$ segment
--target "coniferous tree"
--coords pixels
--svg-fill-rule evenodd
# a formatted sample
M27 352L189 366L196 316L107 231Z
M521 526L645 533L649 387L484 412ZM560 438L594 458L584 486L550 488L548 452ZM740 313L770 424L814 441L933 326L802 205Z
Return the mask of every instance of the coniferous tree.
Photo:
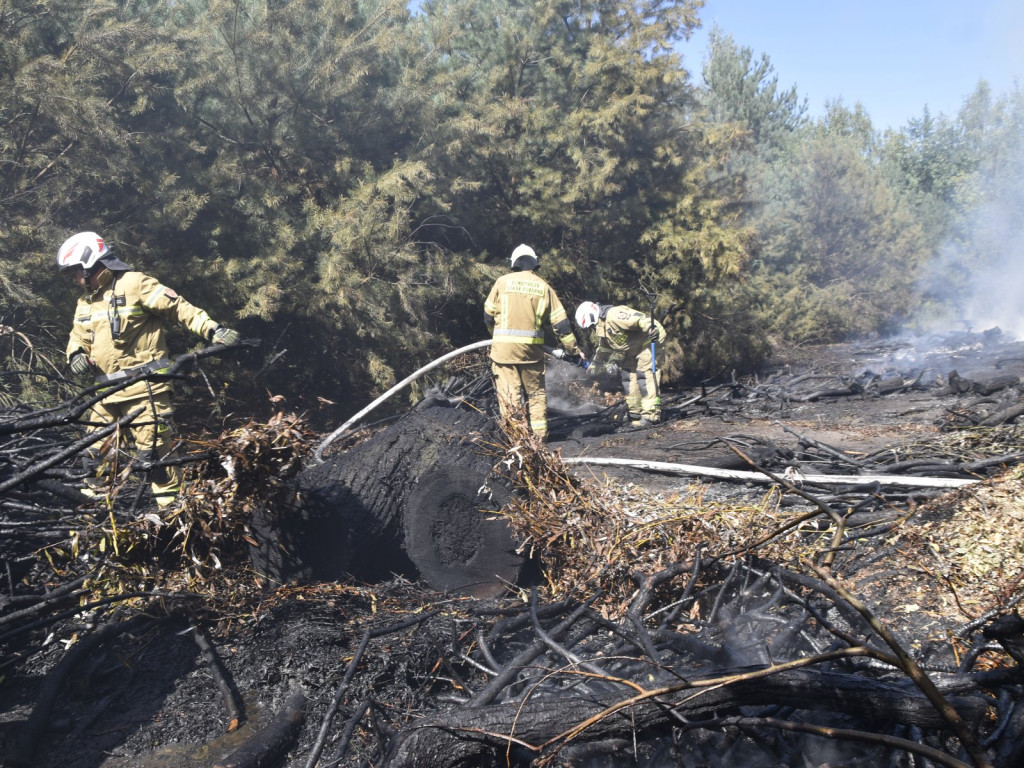
M774 178L758 225L761 241L756 280L761 297L763 322L774 333L789 340L827 342L898 330L916 307L915 274L928 256L923 233L914 213L897 195L871 155L874 139L869 120L861 109L851 110L833 103L825 119L805 129L781 162L774 165Z
M913 121L908 131L892 139L887 146L888 156L898 170L892 176L915 195L926 221L932 256L919 274L923 303L917 324L924 330L1003 325L1004 329L1020 334L1019 307L1024 297L1014 278L1024 250L1024 100L1019 86L998 99L983 81L964 103L956 117L942 116Z
M702 70L704 84L701 101L705 108L707 119L716 124L736 124L749 135L748 142L749 154L754 154L763 162L770 162L776 153L788 145L793 134L805 123L806 99L800 99L795 85L787 89L780 89L778 76L767 54L762 54L755 62L753 50L745 46L738 46L732 37L715 28L710 34L708 58Z
M159 207L149 196L153 188L146 180L147 154L167 145L162 131L147 133L144 116L166 102L181 53L160 30L161 6L121 4L104 0L11 0L0 5L0 247L7 256L0 282L0 323L11 328L12 339L21 339L28 353L9 357L9 365L20 361L50 377L66 373L63 358L73 291L56 278L55 254L60 243L76 230L101 230L118 249L123 245L122 235L139 222L138 214ZM172 207L191 192L164 188L158 204ZM6 379L4 387L20 387L41 379L18 377Z
M688 36L696 22L697 2L533 2L518 4L440 0L425 4L424 31L443 55L436 83L437 130L430 134L430 164L444 179L444 203L438 207L454 224L446 233L448 245L488 253L496 262L520 241L530 242L545 255L545 270L569 301L584 297L646 305L643 287L659 292L659 313L671 316L675 338L692 350L692 318L709 310L707 283L734 280L745 258L743 238L726 199L731 191L718 177L735 137L692 121L696 109L693 86L673 46Z

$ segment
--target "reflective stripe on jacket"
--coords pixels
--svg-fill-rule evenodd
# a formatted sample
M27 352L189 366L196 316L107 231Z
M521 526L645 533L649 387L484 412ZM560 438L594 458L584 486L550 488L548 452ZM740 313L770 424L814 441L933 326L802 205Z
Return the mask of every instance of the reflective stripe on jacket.
M101 276L101 286L97 291L84 293L78 301L66 353L68 358L80 351L85 352L95 363L101 373L107 375L168 358L165 327L166 323L179 323L200 337L208 339L217 325L205 311L194 306L154 278L136 271L118 272L106 271ZM152 390L153 394L170 390L170 382L151 382L147 390L147 382L143 381L110 396L110 401L114 402L136 398Z
M544 328L550 326L565 349L571 354L579 355L574 333L566 313L554 290L540 277L532 271L521 270L505 274L496 280L484 304L485 321L492 330L493 341L490 356L493 361L507 364L540 362L543 358Z

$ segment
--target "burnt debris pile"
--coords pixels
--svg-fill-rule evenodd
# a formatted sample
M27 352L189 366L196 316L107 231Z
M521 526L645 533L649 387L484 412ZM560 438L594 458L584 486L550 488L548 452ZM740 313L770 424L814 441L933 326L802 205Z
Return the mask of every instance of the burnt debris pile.
M597 400L590 379L572 384L585 412L555 414L552 444L494 426L478 381L471 399L454 379L386 427L356 434L320 464L310 460L315 439L298 416L283 414L198 441L183 453L191 491L175 509L159 512L143 494L142 467L128 466L103 499L79 496L81 434L78 407L32 411L16 407L1 413L0 733L5 765L65 768L172 766L661 766L674 765L1017 766L1024 761L1024 623L1016 613L1024 593L1024 479L1016 421L1024 354L999 337L969 335L924 354L891 343L834 347L770 372L666 396L665 423L642 431L621 430L621 403ZM481 564L481 550L509 559ZM586 466L604 457L633 463Z

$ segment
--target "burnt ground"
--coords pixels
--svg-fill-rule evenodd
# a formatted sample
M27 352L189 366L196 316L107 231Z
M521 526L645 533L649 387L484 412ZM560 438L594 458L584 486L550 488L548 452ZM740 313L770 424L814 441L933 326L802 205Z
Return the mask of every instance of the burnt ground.
M895 535L849 553L845 565L858 593L921 644L937 637L950 637L1006 601L1015 605L1024 584L1024 537L1019 533L1024 512L1019 496L1020 478L1012 469L1021 461L1024 441L1019 427L1000 418L1017 413L1024 373L1024 344L994 333L957 335L914 341L847 344L785 351L775 365L751 380L706 389L698 403L691 403L702 391L671 392L666 399L668 418L661 426L594 437L568 436L554 444L563 456L583 460L576 472L613 485L637 486L661 496L698 494L738 505L759 503L771 483L766 479L731 483L689 472L662 472L622 466L586 465L586 458L611 458L745 470L755 469L726 445L738 447L761 468L781 477L791 465L806 473L850 475L907 471L933 477L1000 477L1000 484L956 489L892 488L882 495L894 514L909 515ZM816 498L842 502L843 486L806 486ZM791 493L780 502L792 514L814 507ZM954 471L969 462L972 449L979 449L976 471ZM849 506L864 498L852 493Z
M756 378L706 387L699 402L689 405L703 390L689 390L665 395L667 419L663 426L593 437L562 435L552 443L566 456L613 456L697 465L727 463L738 468L747 467L719 440L738 435L765 441L784 450L799 451L800 438L819 442L854 456L891 448L895 451L936 438L954 428L972 426L972 420L996 412L1019 394L1013 387L984 395L976 391L950 392L947 383L950 374L969 381L987 382L1024 375L1024 344L1000 338L966 334L921 342L921 349L910 342L863 343L786 349ZM613 472L603 466L604 473L670 490L686 482L641 472ZM900 385L894 392L879 393L878 383L894 386Z
M403 578L372 585L353 582L244 589L211 602L179 593L148 600L145 610L121 601L102 606L103 594L86 594L94 607L34 625L30 616L13 618L40 584L16 584L0 606L0 718L7 765L97 768L189 766L446 764L435 755L403 763L392 738L412 722L481 694L473 667L490 662L465 658L495 642L517 649L530 622L527 593L513 590L504 599L483 601L439 593ZM592 380L573 378L563 393L580 408L554 411L551 449L567 458L607 457L757 471L727 446L733 444L774 475L796 466L805 474L899 471L918 460L926 476L973 477L983 482L963 490L870 488L848 498L851 508L871 498L872 521L889 526L838 551L835 572L893 628L914 654L938 667L954 667L970 656L984 671L1014 666L977 631L994 614L1012 612L1020 596L1020 480L1014 470L1021 441L1013 420L982 426L1020 401L1024 346L995 334L965 335L914 345L898 342L787 350L757 377L665 393L666 419L660 426L631 431L620 429L621 408L613 398L598 397ZM772 743L771 760L744 740L700 744L687 754L676 741L623 756L621 744L588 764L584 753L562 764L619 765L875 765L878 754L853 750L836 763L836 753L801 741ZM745 510L736 520L762 513L771 482L722 481L690 474L583 464L572 471L596 486L644 490L643 503L697 496ZM717 601L739 566L722 563L717 591L708 583L695 588L690 620L708 619L701 641L730 656L716 668L764 663L763 648L716 633L745 612L724 615ZM797 485L807 496L779 491L768 507L780 521L814 508L814 499L843 503L840 487ZM295 726L277 753L271 746L255 759L237 751L284 714ZM1022 752L1006 745L994 764L1012 765ZM562 596L552 595L551 621L563 615ZM19 752L20 742L38 734L32 753ZM107 626L110 636L92 645L83 642ZM767 557L793 557L785 547L760 553ZM912 737L928 727L908 724L902 733ZM1017 683L999 695L1020 698ZM54 683L63 658L69 675ZM816 649L820 629L805 632Z

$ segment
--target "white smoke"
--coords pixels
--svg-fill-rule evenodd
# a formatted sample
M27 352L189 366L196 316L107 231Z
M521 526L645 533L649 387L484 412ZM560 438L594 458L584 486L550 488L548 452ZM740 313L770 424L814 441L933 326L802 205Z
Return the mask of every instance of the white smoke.
M1009 147L1004 160L983 179L981 173L968 182L983 200L955 226L953 234L922 275L919 285L924 301L914 325L924 333L979 332L999 328L1005 335L1017 339L1024 339L1024 186L1013 180L1024 166L1023 149Z
M943 248L933 268L926 277L925 291L945 303L945 329L977 332L997 328L1013 338L1024 338L1024 234L1019 225L1019 211L1010 211L1003 205L986 205L980 209L972 224L967 241L962 245L949 244Z
M980 329L990 326L997 326L1017 339L1024 338L1024 233L1019 226L1014 228L1014 222L1020 222L1019 212L1007 212L990 208L980 214L976 235L977 246L992 256L987 268L979 270L971 277L965 317Z
M586 371L569 362L548 359L545 378L548 402L550 408L566 413L577 415L592 413L596 410L593 404L582 401L578 396L573 396L572 386L573 382L585 388L589 384Z

